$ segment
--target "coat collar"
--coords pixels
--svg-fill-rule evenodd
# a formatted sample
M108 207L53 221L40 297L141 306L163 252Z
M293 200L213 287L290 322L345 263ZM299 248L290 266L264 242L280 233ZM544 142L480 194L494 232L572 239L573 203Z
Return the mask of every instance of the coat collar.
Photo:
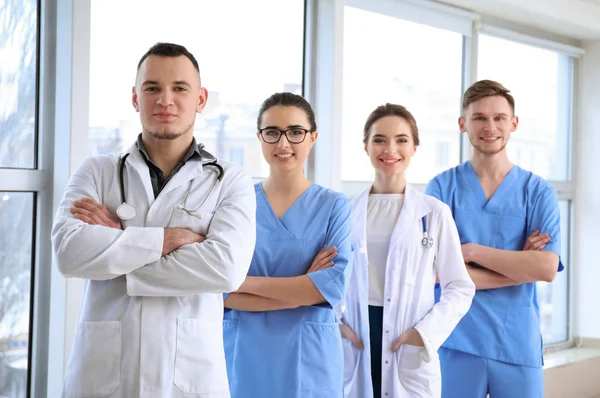
M426 195L418 191L411 185L407 183L405 190L404 197L404 201L401 212L406 213L407 220L416 220L421 218L431 212L431 209L428 202L425 197ZM372 184L368 188L356 197L354 208L356 214L362 218L364 223L366 219L366 214L369 194L372 188Z
M403 206L397 221L392 235L395 241L400 239L411 230L408 225L420 219L431 212L431 207L426 199L426 195L418 191L408 183L405 189ZM355 232L361 235L355 236L358 240L356 243L360 245L359 250L366 254L366 231L367 207L369 195L372 188L372 184L368 189L359 194L353 202L353 224Z
M199 148L202 157L202 161L186 162L182 168L174 175L161 192L163 195L176 188L202 175L204 162L216 160L207 152ZM126 161L127 167L131 167L137 172L141 179L145 188L149 203L153 203L155 199L149 174L148 167L136 144L133 144L121 157L128 153ZM209 156L204 157L204 151Z

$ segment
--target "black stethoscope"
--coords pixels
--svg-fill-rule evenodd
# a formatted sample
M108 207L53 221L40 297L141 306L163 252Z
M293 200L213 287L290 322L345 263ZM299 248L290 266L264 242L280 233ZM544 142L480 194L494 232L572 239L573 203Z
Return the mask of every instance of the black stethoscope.
M119 174L119 185L121 197L121 203L116 211L117 215L121 220L126 221L133 219L136 215L136 211L135 207L126 201L123 174L126 160L130 153L127 153L120 158L118 170ZM187 209L186 206L187 199L191 188L191 183L181 204L177 205L180 209L191 215L201 218L202 217L195 214L204 204L210 196L216 187L216 186L222 179L224 175L224 170L222 166L217 163L217 159L210 155L211 160L203 163L203 167L212 166L216 168L217 172L217 179L204 199L195 209Z
M426 215L422 217L423 235L423 237L421 241L422 246L426 248L431 248L433 245L434 241L432 237L428 234L427 229L427 215Z

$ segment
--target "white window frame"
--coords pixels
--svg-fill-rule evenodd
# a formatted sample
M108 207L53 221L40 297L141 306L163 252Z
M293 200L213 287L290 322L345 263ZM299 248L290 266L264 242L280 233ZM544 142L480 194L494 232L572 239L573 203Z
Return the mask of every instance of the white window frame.
M30 373L28 391L30 397L58 396L48 393L47 384L51 379L50 370L52 365L48 355L52 342L49 338L51 331L50 324L60 319L61 314L52 311L54 297L54 287L52 283L54 276L54 267L51 261L52 255L50 237L53 209L55 158L54 148L55 138L55 106L56 66L54 62L56 55L57 3L47 0L37 0L38 25L37 46L37 118L36 122L37 138L35 154L37 169L0 169L0 191L9 191L33 193L35 198L33 211L34 223L32 253L33 258L32 271L33 287L31 291L32 316L29 331L31 344L28 348L31 360L27 365Z

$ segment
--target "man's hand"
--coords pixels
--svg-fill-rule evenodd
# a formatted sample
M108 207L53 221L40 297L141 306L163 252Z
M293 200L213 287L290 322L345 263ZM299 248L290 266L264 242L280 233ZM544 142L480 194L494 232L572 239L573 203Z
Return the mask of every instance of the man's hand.
M164 233L163 246L162 257L185 245L195 243L200 243L204 241L205 237L183 228L165 228Z
M74 201L73 206L70 210L74 217L79 220L91 225L99 225L122 230L121 220L112 214L110 212L104 204L100 205L90 198L83 198L80 200Z
M342 338L350 340L355 347L361 350L365 349L364 348L363 345L358 337L351 328L343 324L339 324L339 326Z
M522 250L524 251L529 250L535 250L539 251L543 250L546 246L551 240L551 239L547 233L540 234L540 230L536 230L529 236L525 242L524 246Z
M307 273L318 271L318 270L328 268L334 265L334 261L331 261L337 253L337 248L338 247L334 246L326 250L326 244L313 260L312 264Z
M401 345L406 344L419 347L423 347L424 345L423 341L419 333L414 329L410 329L404 333L400 336L398 338L394 343L392 347L392 351L395 352L400 349Z

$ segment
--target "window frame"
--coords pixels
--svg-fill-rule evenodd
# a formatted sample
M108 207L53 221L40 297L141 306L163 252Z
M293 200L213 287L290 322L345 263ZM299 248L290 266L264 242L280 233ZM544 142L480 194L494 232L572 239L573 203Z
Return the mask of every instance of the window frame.
M56 56L54 32L56 28L56 4L47 0L36 0L37 13L36 30L36 63L34 140L32 144L34 151L33 168L0 168L0 191L26 193L32 193L32 236L29 323L27 384L26 397L47 396L48 343L50 315L50 282L52 252L49 238L51 229L53 185L50 180L53 174L54 112L54 60Z
M91 0L39 0L41 16L39 70L38 170L0 170L0 190L32 190L37 192L36 213L35 283L33 337L35 341L33 349L31 395L59 397L81 299L81 281L66 281L53 262L40 264L40 259L52 258L50 236L52 219L72 171L86 156L88 136L90 29ZM315 109L321 135L306 165L307 176L320 185L352 195L366 188L369 182L341 182L341 152L338 144L341 140L343 49L343 21L344 5L369 6L370 0L305 0L303 93ZM454 7L426 0L376 0L385 6L411 10L422 19L414 22L436 25L436 21L469 20L468 31L463 37L463 91L474 81L477 74L477 48L478 30L482 28L480 15ZM568 300L569 341L544 348L549 351L573 346L573 309L572 274L574 209L577 205L575 194L575 169L577 128L571 130L571 181L550 181L558 192L559 200L569 200L570 207L569 256L565 272L569 272ZM564 43L555 40L557 36L541 31L535 31L542 44L556 43L561 48L578 49L567 44L571 39L564 38ZM461 135L461 162L470 156L470 146L466 137ZM497 23L499 28L522 35L533 30L511 24L508 29ZM572 96L578 84L579 60L574 59ZM573 95L571 111L576 108L577 97ZM415 184L417 190L424 191L426 184ZM577 125L571 116L571 125ZM443 22L446 29L450 22ZM461 107L457 103L457 115Z

